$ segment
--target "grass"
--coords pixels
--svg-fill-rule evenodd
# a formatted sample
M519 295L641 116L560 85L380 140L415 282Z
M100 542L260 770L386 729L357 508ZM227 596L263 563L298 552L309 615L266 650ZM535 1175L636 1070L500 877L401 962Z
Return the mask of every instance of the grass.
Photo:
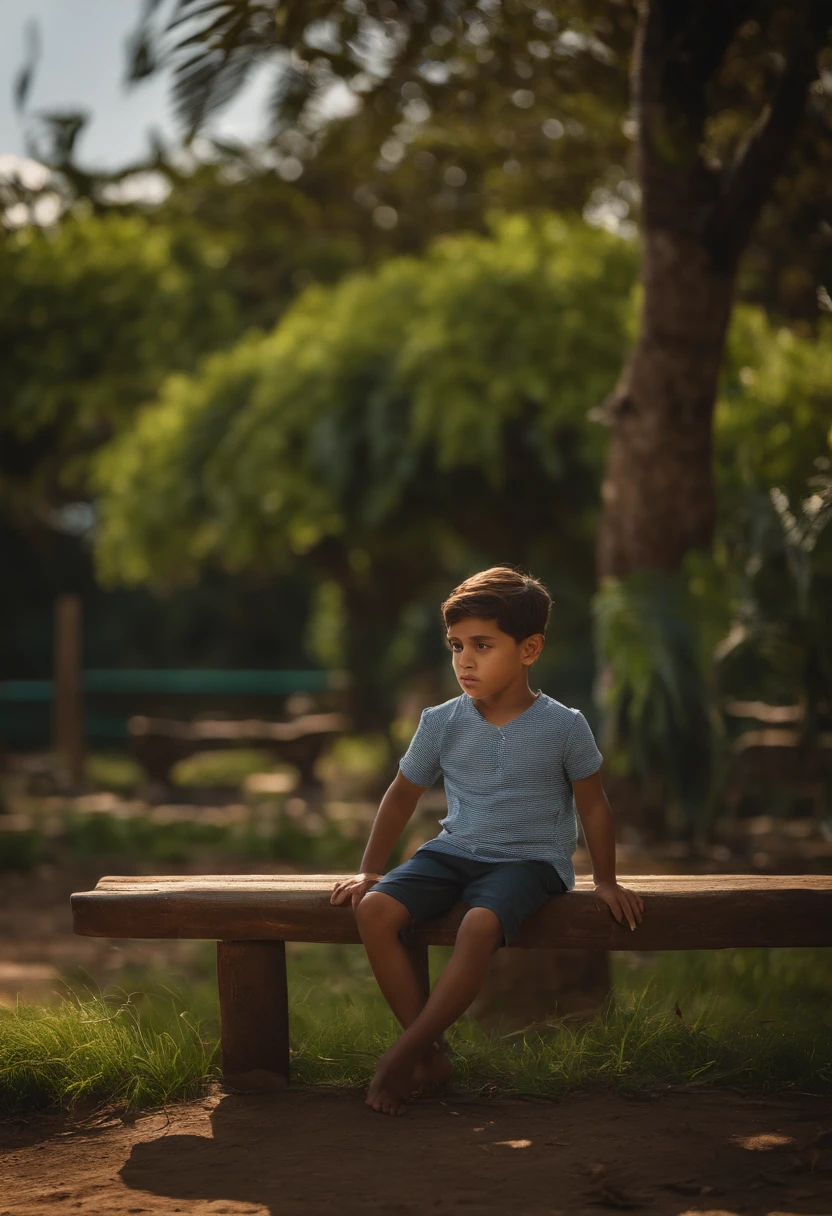
M257 773L272 771L279 767L284 771L285 766L276 766L267 753L256 749L234 748L226 750L208 750L200 752L178 762L173 768L171 775L175 784L184 787L219 786L240 787L247 776Z
M346 871L358 867L363 849L363 839L346 825L328 821L305 824L277 811L245 811L235 819L207 810L167 812L161 808L144 813L125 815L103 812L66 811L52 828L33 825L6 827L0 834L0 872L30 870L46 858L58 860L61 850L78 862L98 858L128 858L131 865L139 861L157 864L214 863L218 858L269 862L278 861L294 865ZM407 837L401 838L394 857L400 856Z
M490 1095L517 1094L554 1098L597 1087L635 1093L672 1085L733 1085L759 1094L787 1090L832 1094L832 1028L828 1022L832 993L832 950L737 951L618 957L615 961L615 999L602 1016L580 1026L557 1022L541 1031L489 1036L467 1018L451 1030L458 1086ZM219 1070L217 1050L218 1024L212 943L200 945L186 974L123 973L119 987L90 992L76 976L73 994L51 1008L24 1006L0 1011L0 1111L69 1107L80 1098L145 1106L194 1097ZM288 949L294 1083L346 1087L365 1086L378 1055L393 1041L396 1029L358 947L296 945ZM448 951L433 950L432 969L438 972Z
M164 1104L174 1099L197 1097L216 1065L217 1049L214 1036L203 1037L201 1029L173 997L154 1016L143 1013L128 999L119 1002L100 996L84 1000L66 999L53 1007L19 1005L13 1010L0 1010L0 1113L14 1113L23 1110L72 1107L81 1100L118 1102L133 1107Z

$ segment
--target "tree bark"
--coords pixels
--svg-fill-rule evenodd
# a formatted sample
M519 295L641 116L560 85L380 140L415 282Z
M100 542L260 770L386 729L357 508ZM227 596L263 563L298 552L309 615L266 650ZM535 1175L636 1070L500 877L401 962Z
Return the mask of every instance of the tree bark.
M598 539L597 567L599 575L623 576L638 569L678 570L689 549L710 547L716 515L712 451L713 409L733 294L733 277L715 267L709 253L693 240L662 228L645 233L644 301L639 338L614 393L603 408L612 430L607 470L602 485L602 511Z

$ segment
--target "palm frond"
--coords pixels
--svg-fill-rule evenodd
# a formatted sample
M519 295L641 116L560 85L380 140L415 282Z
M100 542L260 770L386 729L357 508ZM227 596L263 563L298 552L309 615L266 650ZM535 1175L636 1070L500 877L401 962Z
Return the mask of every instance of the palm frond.
M707 808L712 790L717 722L712 695L702 658L702 647L694 603L688 593L684 577L649 570L636 572L625 579L605 579L594 600L597 654L604 667L603 697L603 747L628 759L630 768L643 778L661 776L685 813L689 832L693 830L700 814Z

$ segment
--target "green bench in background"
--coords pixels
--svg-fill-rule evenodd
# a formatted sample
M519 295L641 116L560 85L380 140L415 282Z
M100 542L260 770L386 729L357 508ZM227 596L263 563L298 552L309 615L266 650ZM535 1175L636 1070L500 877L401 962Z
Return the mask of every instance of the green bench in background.
M111 670L81 671L75 710L82 722L73 733L102 747L126 746L131 749L151 780L169 789L171 765L197 750L261 742L269 750L299 767L304 783L311 784L314 763L331 736L347 726L345 717L335 712L343 682L342 673L316 670ZM0 682L0 738L9 751L49 747L55 724L55 683L51 680L15 680ZM201 741L190 719L212 717L213 727L203 724ZM289 712L290 722L268 722L263 719L284 717ZM311 714L317 703L326 712ZM242 720L243 728L236 728L235 720Z

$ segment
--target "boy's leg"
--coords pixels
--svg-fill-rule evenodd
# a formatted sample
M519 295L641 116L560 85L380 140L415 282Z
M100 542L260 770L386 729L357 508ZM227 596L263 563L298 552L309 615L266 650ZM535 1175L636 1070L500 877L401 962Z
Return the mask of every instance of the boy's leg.
M434 1041L465 1012L482 986L487 976L493 954L503 941L503 928L495 913L483 906L469 909L459 928L453 955L438 979L425 1006L406 1029L397 1042L381 1059L368 1092L367 1101L375 1110L390 1114L399 1113L414 1070L421 1057Z
M551 897L564 891L566 887L552 866L540 861L496 863L486 868L465 887L460 898L470 907L458 931L454 954L436 984L424 1009L380 1062L366 1099L374 1109L392 1114L399 1112L409 1073L425 1042L431 1042L454 1022L471 1004L487 978L492 955L501 944L512 942L521 923Z
M425 956L418 950L402 942L399 932L410 923L411 915L407 908L396 899L381 892L369 891L358 905L356 917L371 968L381 991L393 1013L405 1029L413 1023L429 998L430 987ZM425 1047L413 1070L412 1081L415 1086L432 1088L445 1082L452 1071L445 1042L430 1041Z
M401 931L412 924L432 919L448 910L458 900L460 891L470 879L471 868L454 859L421 849L408 861L385 876L361 901L356 911L357 923L372 969L383 995L402 1026L408 1028L421 1011L429 996L429 979L424 955L401 939ZM411 1078L415 1084L437 1085L448 1078L451 1068L445 1043L427 1042Z
M427 999L423 974L418 970L413 957L398 935L411 924L411 914L406 906L391 896L371 890L363 897L356 911L356 920L372 971L384 997L400 1024L406 1029L416 1019Z
M444 913L458 900L460 892L471 879L467 868L460 872L458 861L427 850L418 850L410 859L387 874L363 897L356 910L356 920L372 969L383 995L403 1028L409 1026L421 1010L429 994L429 982L425 968L417 963L418 956L401 940L400 933L412 924L432 919Z

